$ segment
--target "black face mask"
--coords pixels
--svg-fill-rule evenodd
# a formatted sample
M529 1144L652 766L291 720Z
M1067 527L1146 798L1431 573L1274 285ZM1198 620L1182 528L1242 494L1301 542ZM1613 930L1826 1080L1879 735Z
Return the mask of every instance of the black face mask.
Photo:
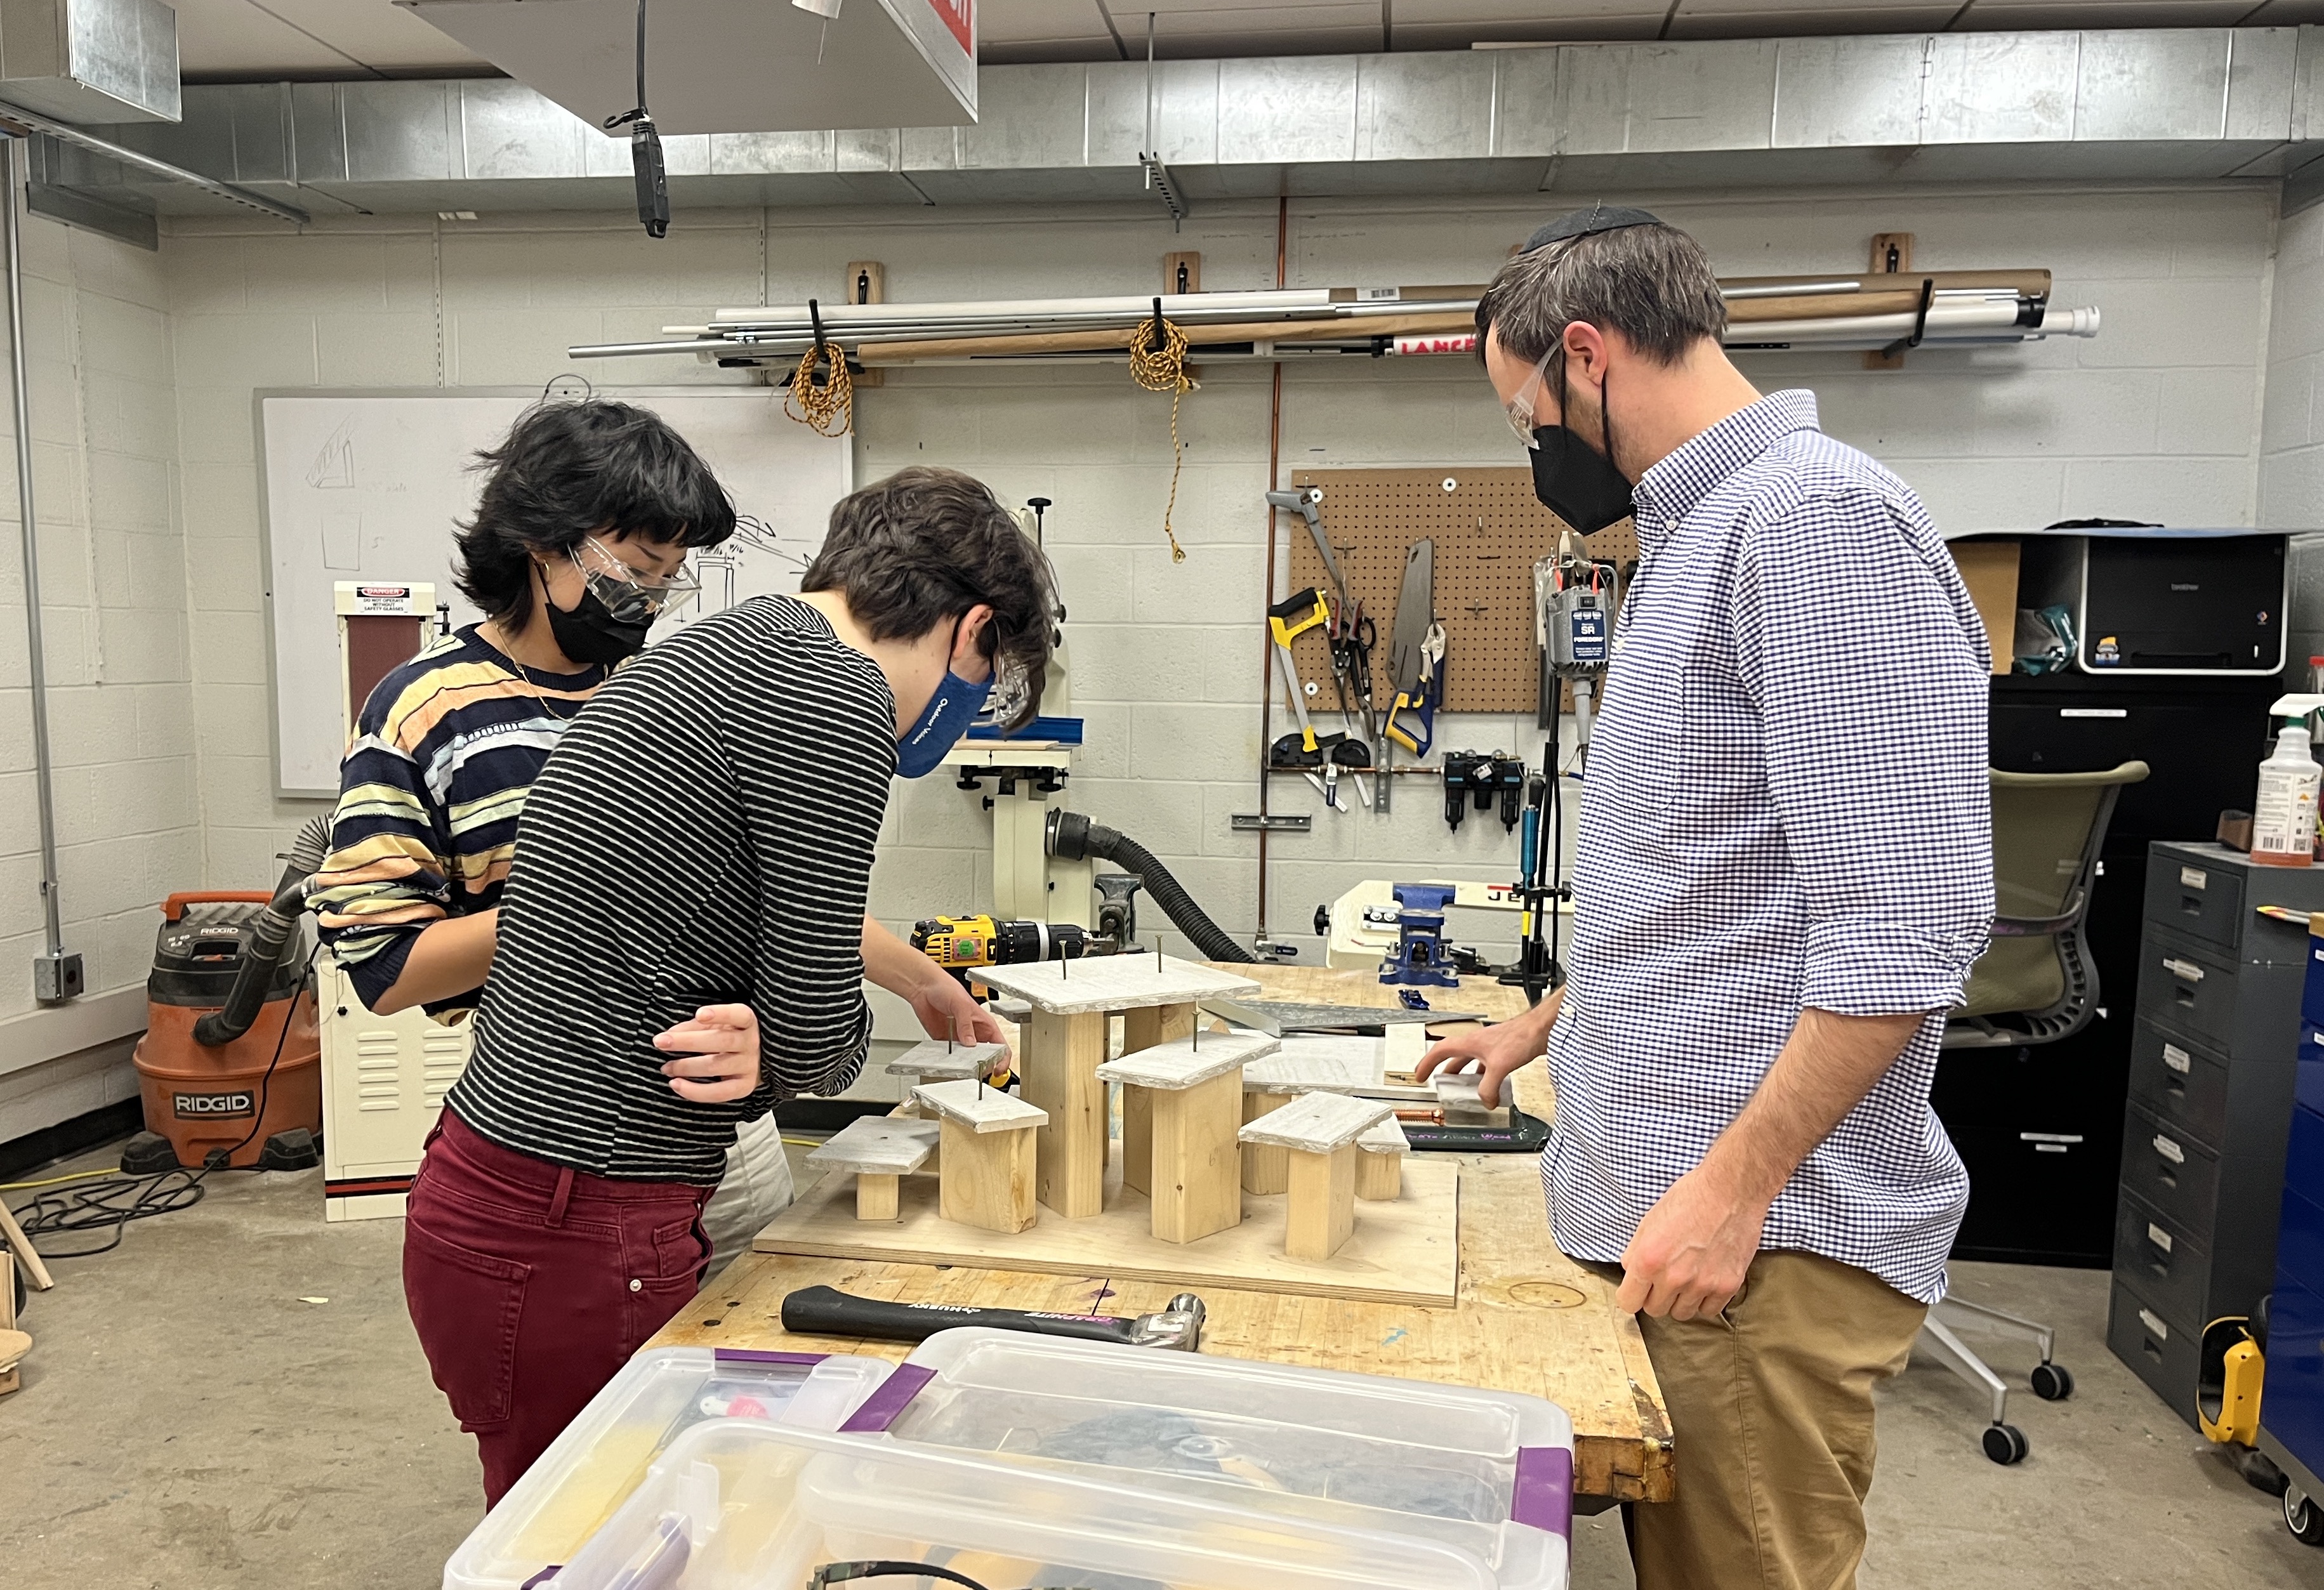
M1601 425L1608 452L1601 454L1564 425L1536 427L1531 458L1536 498L1581 536L1593 534L1633 513L1632 485L1611 461L1610 423ZM1563 393L1562 410L1570 414L1571 385ZM1604 392L1601 386L1601 421Z
M578 602L573 610L561 609L549 597L544 575L542 582L544 603L551 632L559 649L569 658L586 665L610 666L642 651L651 620L632 623L618 618L586 586Z

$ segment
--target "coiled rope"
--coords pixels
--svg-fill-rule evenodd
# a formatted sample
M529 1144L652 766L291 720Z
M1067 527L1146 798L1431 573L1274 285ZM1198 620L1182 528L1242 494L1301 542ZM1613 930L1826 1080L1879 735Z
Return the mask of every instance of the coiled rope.
M1185 370L1189 342L1184 330L1161 317L1158 299L1154 317L1138 326L1129 347L1131 373L1139 385L1148 390L1172 393L1171 434L1174 455L1174 467L1164 526L1175 563L1184 563L1186 555L1176 539L1173 524L1176 495L1183 465L1183 448L1178 427L1179 404L1194 384Z
M834 345L820 342L804 354L785 398L785 413L825 437L835 437L847 434L852 427L853 393L852 380L844 354ZM819 358L824 363L825 373L820 381L816 374Z

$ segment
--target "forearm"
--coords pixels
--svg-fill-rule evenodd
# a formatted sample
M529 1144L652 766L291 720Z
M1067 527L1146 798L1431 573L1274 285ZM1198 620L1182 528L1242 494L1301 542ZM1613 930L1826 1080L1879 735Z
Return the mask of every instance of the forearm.
M863 920L862 954L867 980L908 1000L922 991L931 978L944 975L932 960L867 914Z
M423 930L413 942L400 976L373 1007L375 1014L384 1016L436 1000L446 999L480 987L487 977L496 946L497 909L440 920Z
M1807 1156L1886 1072L1923 1023L1923 1013L1879 1016L1843 1016L1815 1008L1805 1008L1786 1043L1741 1112L1715 1142L1702 1163L1702 1174L1722 1184L1736 1199L1760 1207L1771 1203Z

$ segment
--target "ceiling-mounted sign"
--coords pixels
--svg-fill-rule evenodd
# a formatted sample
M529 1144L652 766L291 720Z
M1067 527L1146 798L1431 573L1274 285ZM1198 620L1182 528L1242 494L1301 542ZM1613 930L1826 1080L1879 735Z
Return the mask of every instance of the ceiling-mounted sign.
M648 0L646 99L663 134L954 125L976 121L975 0L843 0L830 19L785 0ZM514 78L597 127L636 106L637 0L396 0Z

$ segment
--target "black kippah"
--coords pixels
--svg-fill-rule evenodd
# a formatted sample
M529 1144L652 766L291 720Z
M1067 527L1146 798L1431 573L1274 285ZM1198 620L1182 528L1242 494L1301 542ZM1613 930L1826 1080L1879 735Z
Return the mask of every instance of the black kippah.
M1573 210L1545 224L1530 237L1520 253L1529 253L1551 243L1642 225L1660 225L1658 216L1642 209L1621 207L1606 207L1602 203L1589 208Z

